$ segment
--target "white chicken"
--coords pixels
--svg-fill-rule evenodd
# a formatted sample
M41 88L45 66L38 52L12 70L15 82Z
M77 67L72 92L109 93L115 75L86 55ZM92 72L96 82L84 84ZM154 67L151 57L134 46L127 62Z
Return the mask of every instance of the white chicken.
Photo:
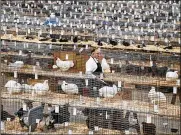
M41 95L46 93L49 89L49 87L48 80L46 80L42 83L36 83L33 87L33 89L36 93Z
M17 81L11 80L9 80L5 85L4 87L7 88L7 89L10 94L13 93L17 93L21 92L21 84L16 82Z
M70 68L74 66L74 65L73 61L63 61L59 59L61 58L57 58L56 60L56 64L62 71L66 71Z
M20 68L24 66L24 62L22 61L17 61L13 63L11 63L7 66L15 68Z
M64 80L61 86L62 89L65 93L70 94L78 94L79 90L78 92L78 86L75 84L70 83L66 83Z
M108 97L114 97L117 93L119 89L118 89L116 85L111 86L113 87L107 86L105 86L99 89L99 96L107 98L106 97L110 98Z
M166 73L166 80L174 80L178 79L178 71L173 71L175 72L169 71Z
M158 103L162 102L166 103L166 96L161 92L157 92L155 91L155 87L151 87L151 89L148 94L148 98L151 100L151 103L158 102Z

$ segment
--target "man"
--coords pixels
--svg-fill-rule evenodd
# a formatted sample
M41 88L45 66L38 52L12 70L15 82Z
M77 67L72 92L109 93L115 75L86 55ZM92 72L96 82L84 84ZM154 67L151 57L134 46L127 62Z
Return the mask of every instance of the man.
M109 72L110 70L110 68L106 61L106 60L103 56L100 51L100 49L94 49L91 51L91 55L89 59L86 63L86 73L90 73L97 74L104 72Z

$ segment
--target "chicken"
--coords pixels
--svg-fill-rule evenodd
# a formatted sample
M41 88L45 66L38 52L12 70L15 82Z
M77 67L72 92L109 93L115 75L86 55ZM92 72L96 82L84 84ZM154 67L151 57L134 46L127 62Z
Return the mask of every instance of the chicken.
M11 63L7 66L11 67L15 68L13 67L20 68L24 66L24 62L22 61L15 61L17 62Z
M17 93L21 92L21 87L22 87L20 83L17 83L17 82L13 80L9 80L5 85L5 89L6 87L7 89L10 94L13 93Z
M178 71L173 71L175 72L169 71L166 73L166 80L174 80L178 79Z
M36 83L33 87L33 91L34 89L36 93L39 94L45 94L49 89L48 80L46 80L42 83Z
M66 71L70 68L74 66L74 65L73 61L63 61L58 58L56 60L56 64L62 71Z
M151 101L151 103L157 102L158 103L162 102L166 103L166 96L161 92L157 92L155 91L155 87L152 87L148 94L148 97Z
M79 90L78 92L78 86L75 84L70 83L66 83L64 80L61 86L62 89L65 93L70 94L78 94Z
M115 85L111 86L113 87L107 86L105 86L100 89L99 90L99 96L104 97L113 97L117 94L118 90L117 86Z

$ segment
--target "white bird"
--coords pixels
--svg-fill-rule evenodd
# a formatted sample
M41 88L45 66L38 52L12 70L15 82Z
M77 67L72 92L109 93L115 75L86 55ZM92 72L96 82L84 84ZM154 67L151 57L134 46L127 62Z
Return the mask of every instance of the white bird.
M105 86L99 89L99 96L104 97L113 97L117 94L118 90L117 86L115 85L111 86L113 87L107 86Z
M72 83L68 83L64 81L63 82L61 86L62 89L65 93L70 94L78 94L78 86L77 85Z
M8 92L11 93L16 93L21 92L21 84L16 82L17 81L11 80L9 80L5 85L4 87L7 88Z
M64 71L66 71L70 68L74 66L74 65L73 61L63 61L59 59L61 58L57 58L56 61L56 65L61 69Z
M49 90L48 80L46 80L42 83L36 83L33 87L33 91L34 89L36 93L39 94L43 94Z
M158 103L163 102L167 103L166 102L166 96L161 92L157 92L155 91L155 87L152 87L148 94L148 98L152 101L150 102L153 103L157 101Z
M174 80L178 79L178 71L173 71L175 72L169 71L166 73L166 80Z
M24 66L24 62L22 61L17 61L13 63L11 63L7 66L12 67L20 68Z

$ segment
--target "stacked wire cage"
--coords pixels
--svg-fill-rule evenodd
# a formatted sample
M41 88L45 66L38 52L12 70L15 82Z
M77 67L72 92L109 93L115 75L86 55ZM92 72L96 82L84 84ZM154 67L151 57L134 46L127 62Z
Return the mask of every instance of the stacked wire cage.
M167 134L180 134L180 77L170 79L166 77L167 72L173 72L177 71L180 76L180 55L178 50L180 44L178 22L180 23L180 9L178 2L155 2L137 1L133 2L119 1L98 2L94 1L87 2L71 1L48 1L43 3L31 2L19 3L22 1L3 1L2 14L1 56L1 133L8 134L112 134L142 134L146 135ZM99 47L110 65L110 72L93 75L85 72L85 64L91 54L92 48ZM156 10L156 8L161 9L164 11L169 10L168 14L169 18L162 12L157 12L162 15L156 19L151 15L146 12ZM51 12L55 12L58 19L58 24L53 25L53 19L45 20L45 16L51 14ZM134 18L135 24L129 21L130 13L134 14ZM143 19L139 23L139 12ZM156 32L155 29L160 27L161 32ZM172 4L172 9L169 9L168 4ZM108 29L110 25L115 30ZM62 60L67 62L69 64L63 64ZM140 8L144 9L141 14ZM92 8L99 6L103 8ZM52 10L52 5L56 6Z

